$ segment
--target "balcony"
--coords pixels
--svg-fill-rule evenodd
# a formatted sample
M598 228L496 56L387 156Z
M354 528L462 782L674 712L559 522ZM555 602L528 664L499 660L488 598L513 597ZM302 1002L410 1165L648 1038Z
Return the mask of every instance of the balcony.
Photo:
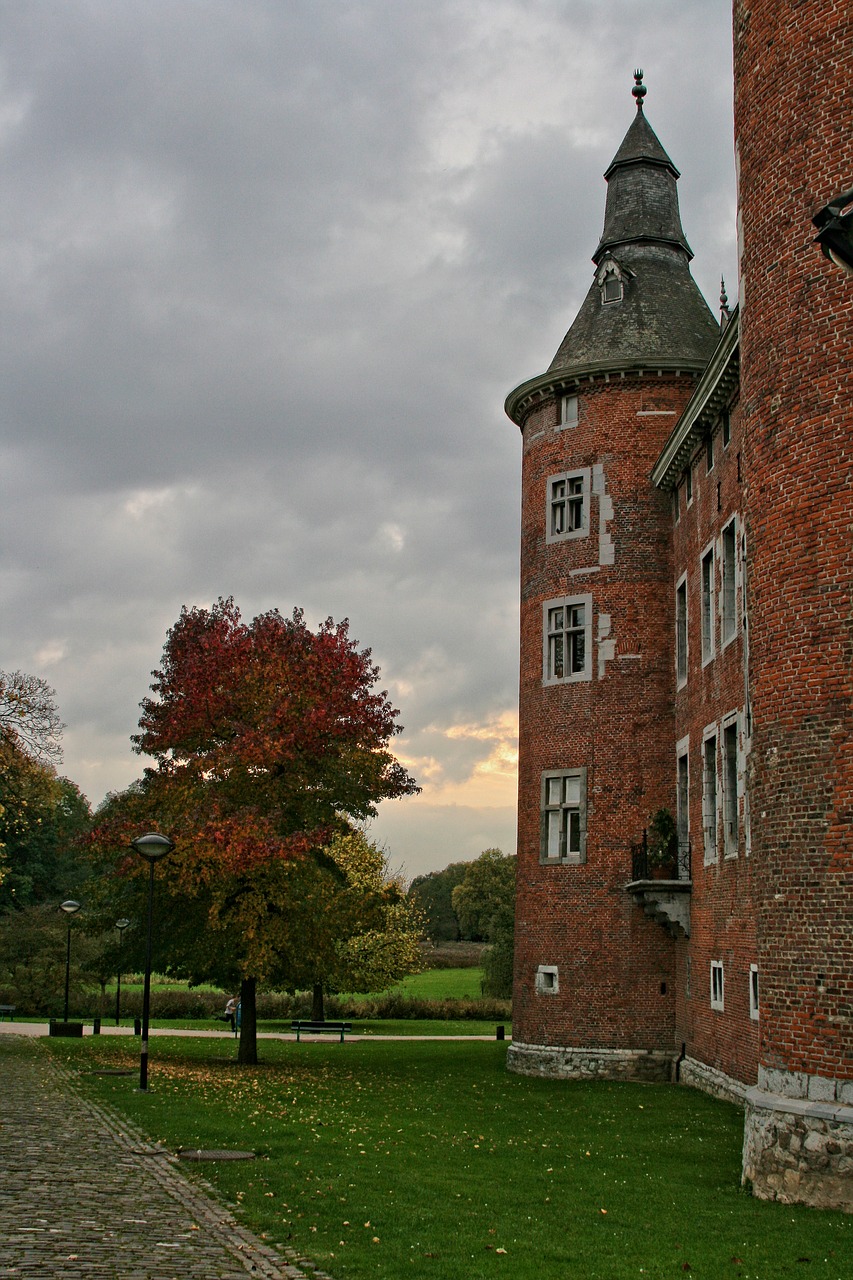
M660 923L674 937L688 937L690 933L690 895L692 890L690 842L673 839L665 850L650 850L646 830L641 842L631 845L631 880L625 887L646 915Z

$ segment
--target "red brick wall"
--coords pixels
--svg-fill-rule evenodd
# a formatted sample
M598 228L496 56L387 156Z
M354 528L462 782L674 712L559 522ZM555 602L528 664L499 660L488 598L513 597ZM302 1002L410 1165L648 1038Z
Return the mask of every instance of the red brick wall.
M853 183L853 141L849 89L853 58L853 20L848 0L740 0L734 5L736 118L744 250L742 257L742 403L751 627L753 874L758 917L762 987L761 1060L765 1066L845 1078L853 1076L853 751L851 747L851 586L853 582L852 381L853 282L823 258L813 241L812 214Z
M653 375L583 384L578 427L557 431L554 400L532 411L524 424L518 874L514 1038L526 1043L615 1048L659 1048L674 1045L674 943L662 927L645 917L624 891L631 869L630 849L657 807L674 805L670 504L649 482L650 471L693 386L692 379ZM582 866L540 866L540 789L543 770L580 767L588 769L587 862ZM606 526L614 548L614 564L599 564L599 498L593 496L589 536L551 545L546 542L546 484L550 474L601 464L614 518ZM594 598L592 678L589 682L543 687L543 600L588 593ZM533 985L540 964L559 966L559 995L536 994ZM599 620L609 613L615 652L599 677Z
M741 753L748 747L745 719L745 640L742 624L742 582L738 583L735 636L724 645L720 613L722 568L719 554L721 531L735 516L740 527L743 514L743 461L739 410L735 404L730 411L730 441L724 447L722 425L718 423L713 433L713 466L709 472L705 447L696 452L691 465L693 501L688 507L683 479L678 488L679 518L673 529L672 617L675 609L675 584L686 574L688 610L688 676L676 695L676 714L671 769L676 770L675 743L688 739L689 781L689 832L691 844L691 933L689 941L679 943L676 1032L689 1055L745 1083L756 1083L759 1024L750 1018L749 973L758 956L752 894L752 864L746 833L746 807L740 800L737 856L726 856L721 813L718 825L715 860L706 860L703 833L703 733L710 724L717 727L718 782L722 784L722 721L733 710L739 711ZM703 665L701 638L701 556L711 542L715 547L714 657ZM722 961L725 983L723 1011L710 1008L710 962Z

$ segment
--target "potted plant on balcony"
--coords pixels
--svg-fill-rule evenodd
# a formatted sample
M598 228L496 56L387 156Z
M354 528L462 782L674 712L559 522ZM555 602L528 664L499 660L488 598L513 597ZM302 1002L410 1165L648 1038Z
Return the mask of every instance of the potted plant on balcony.
M647 836L647 861L650 875L656 879L677 879L677 829L675 820L669 808L659 808L650 819Z

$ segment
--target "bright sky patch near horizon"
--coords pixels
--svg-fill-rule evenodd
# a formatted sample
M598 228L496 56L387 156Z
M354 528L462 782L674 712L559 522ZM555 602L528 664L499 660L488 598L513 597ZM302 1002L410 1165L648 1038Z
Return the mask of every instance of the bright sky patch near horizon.
M421 796L384 804L372 831L411 877L496 846L515 851L520 438L501 407L512 386L545 370L587 291L604 212L604 172L633 118L632 69L645 69L646 115L678 169L682 217L698 283L715 312L722 273L736 298L730 6L693 0L436 0L428 5L387 0L208 0L3 0L0 27L0 221L3 405L0 421L0 669L23 669L54 684L66 729L64 770L95 803L140 775L144 762L129 745L168 628L187 606L233 594L244 615L303 606L308 622L349 617L354 638L372 650L404 728L395 750L424 787Z

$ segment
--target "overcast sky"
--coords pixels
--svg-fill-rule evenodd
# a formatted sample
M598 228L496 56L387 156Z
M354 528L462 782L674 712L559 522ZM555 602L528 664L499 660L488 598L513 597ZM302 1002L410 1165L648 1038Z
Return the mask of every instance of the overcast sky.
M95 804L142 773L129 742L168 628L182 607L233 594L244 615L302 605L310 622L349 617L356 640L372 649L405 730L395 747L424 788L420 797L384 804L374 830L409 876L472 857L493 844L514 852L520 437L501 409L511 387L546 370L588 287L603 219L606 169L633 118L632 69L645 68L647 117L679 170L682 215L699 285L716 311L721 271L736 297L730 5L720 0L5 0L0 0L0 361L0 669L23 669L52 683L66 727L64 771Z

